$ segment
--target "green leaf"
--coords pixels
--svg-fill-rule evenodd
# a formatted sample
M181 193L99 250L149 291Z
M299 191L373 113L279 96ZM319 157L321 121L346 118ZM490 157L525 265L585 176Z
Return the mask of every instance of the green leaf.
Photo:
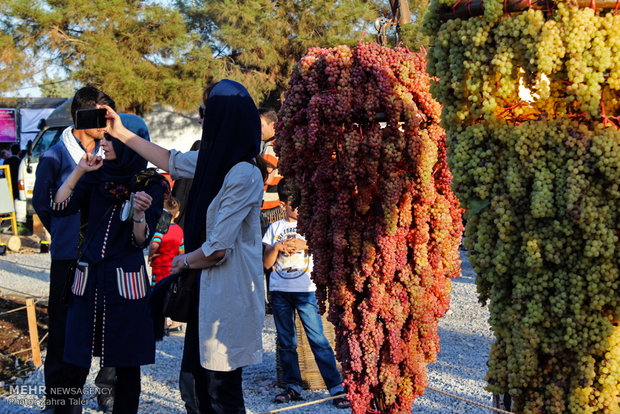
M470 209L473 213L478 214L491 203L487 200L479 200L473 199L475 200L469 200Z

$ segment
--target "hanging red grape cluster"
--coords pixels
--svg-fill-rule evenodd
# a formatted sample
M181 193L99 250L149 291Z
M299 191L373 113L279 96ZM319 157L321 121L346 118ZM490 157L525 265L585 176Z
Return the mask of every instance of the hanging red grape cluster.
M293 190L299 204L299 229L307 238L314 260L313 279L317 286L317 297L323 311L328 298L330 320L336 328L336 353L345 371L345 381L354 414L373 409L388 412L410 411L413 400L423 392L427 382L426 364L435 361L439 346L437 323L449 307L450 279L460 274L459 248L462 233L461 208L450 187L452 176L446 162L445 134L440 125L441 106L430 96L425 57L403 48L388 49L372 42L361 42L355 47L313 48L295 65L279 116L276 150L279 154L279 169Z

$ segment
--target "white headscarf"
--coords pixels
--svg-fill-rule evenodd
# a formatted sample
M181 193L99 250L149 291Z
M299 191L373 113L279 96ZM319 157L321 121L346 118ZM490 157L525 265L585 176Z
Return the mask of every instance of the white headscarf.
M75 163L78 164L84 155L85 151L81 145L78 139L74 136L72 131L73 127L67 127L62 134L62 141L69 153ZM100 145L95 155L103 157L104 155L102 146Z

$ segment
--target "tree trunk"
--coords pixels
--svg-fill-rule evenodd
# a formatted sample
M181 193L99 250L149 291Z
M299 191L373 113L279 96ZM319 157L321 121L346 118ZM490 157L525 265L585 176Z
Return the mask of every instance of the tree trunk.
M8 249L14 252L16 252L20 250L21 246L21 240L18 236L6 234L0 234L0 242L6 244Z
M408 1L406 0L390 0L390 3L393 16L394 19L398 19L400 25L408 24L412 22L411 17Z

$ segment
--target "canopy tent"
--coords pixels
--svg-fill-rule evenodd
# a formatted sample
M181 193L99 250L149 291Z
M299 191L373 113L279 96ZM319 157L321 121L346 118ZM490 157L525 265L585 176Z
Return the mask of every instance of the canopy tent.
M26 148L27 142L33 140L39 130L39 123L42 119L46 119L56 107L67 101L67 98L0 98L0 109L2 109L8 114L12 113L16 114L14 122L15 125L13 134L2 134L2 142L10 143L19 142L21 150Z

